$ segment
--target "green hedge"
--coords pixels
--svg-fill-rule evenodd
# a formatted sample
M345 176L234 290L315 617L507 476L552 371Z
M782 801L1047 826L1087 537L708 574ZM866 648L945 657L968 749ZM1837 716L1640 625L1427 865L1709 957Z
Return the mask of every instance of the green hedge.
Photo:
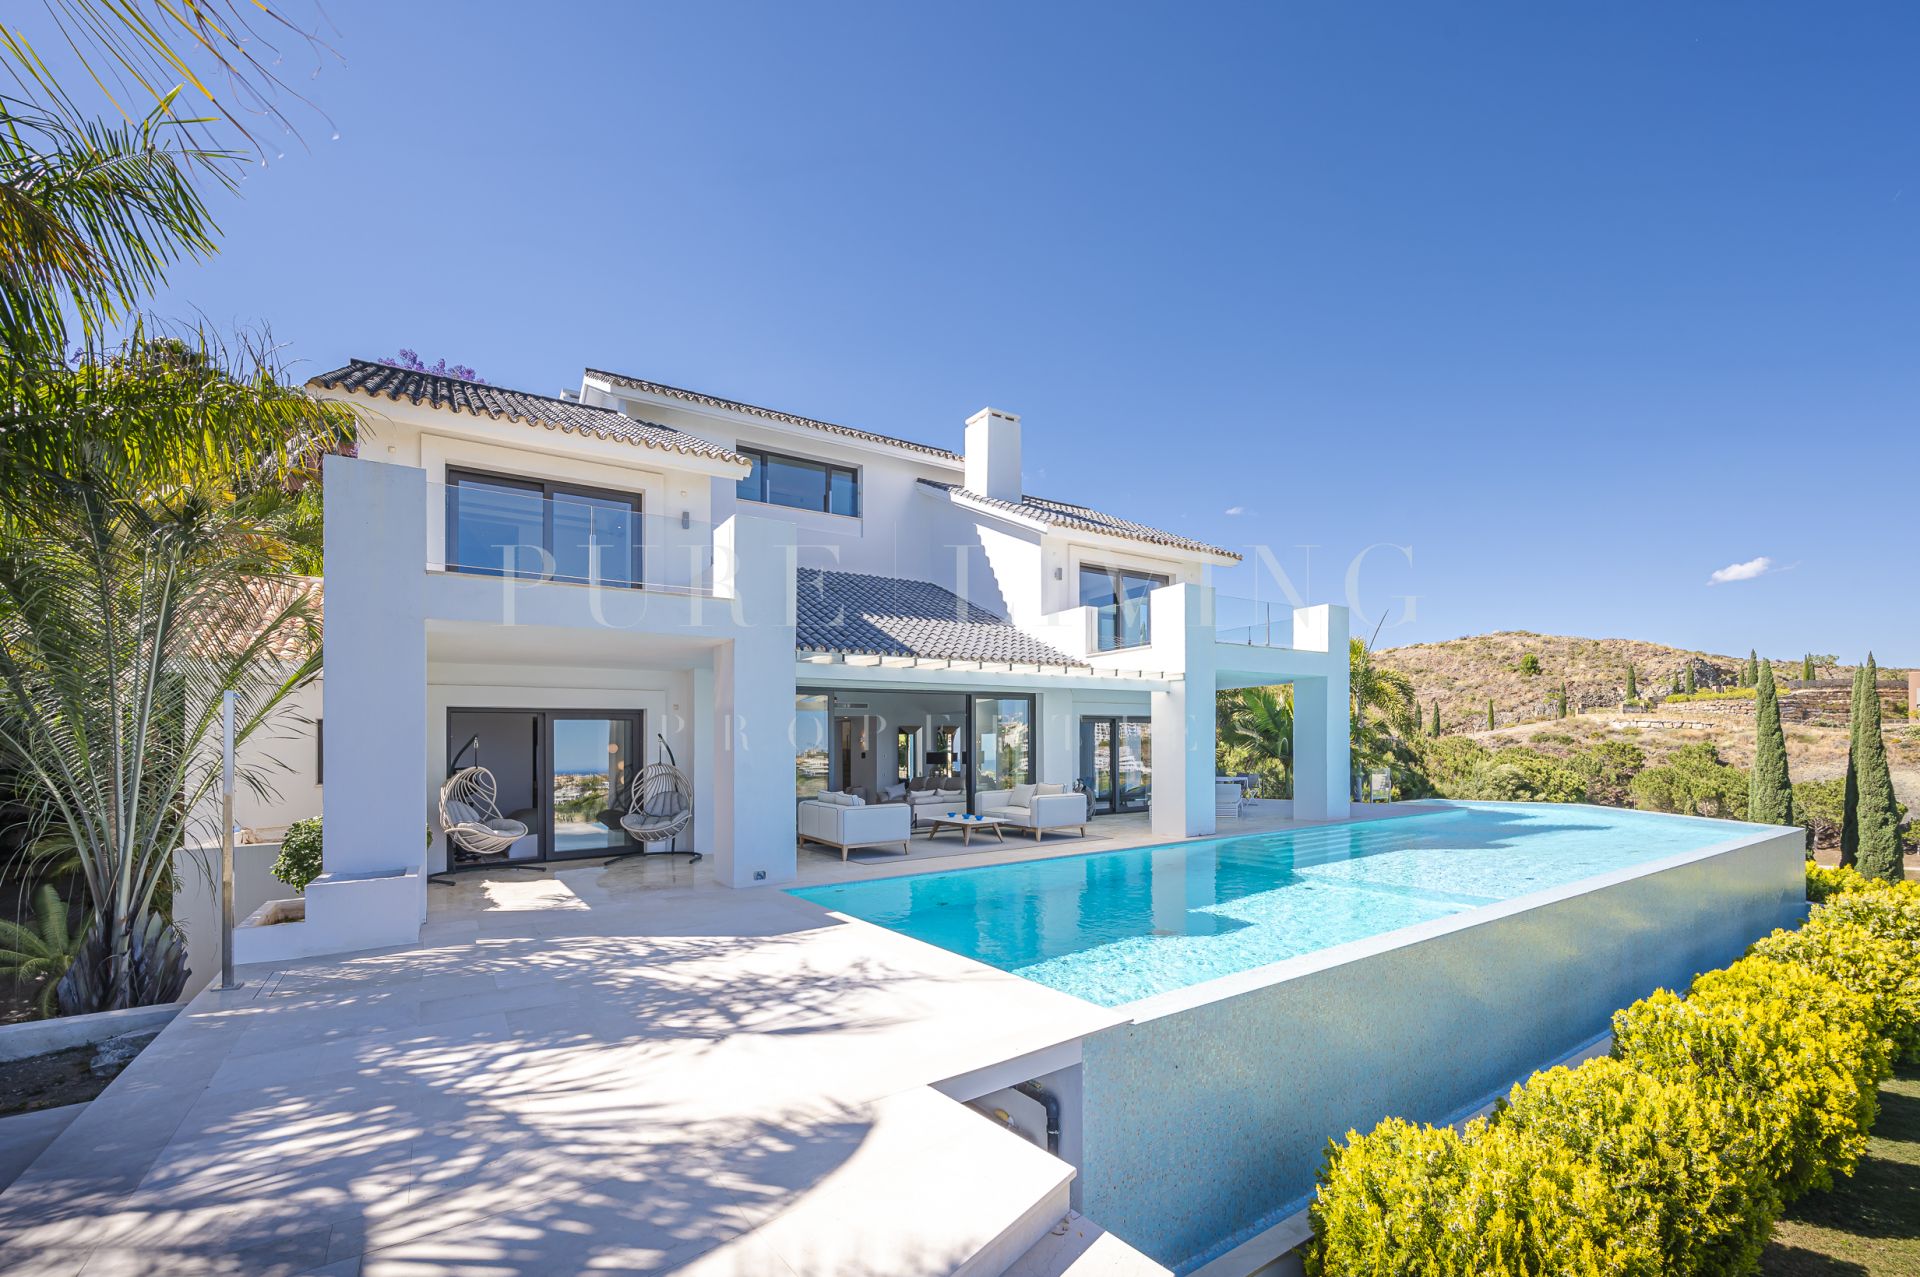
M1751 1273L1782 1204L1854 1170L1877 1112L1878 1087L1899 1055L1920 1059L1920 885L1883 883L1808 865L1808 896L1818 904L1803 928L1773 933L1732 966L1697 978L1684 998L1665 989L1615 1014L1612 1056L1536 1074L1511 1092L1492 1115L1456 1131L1392 1119L1331 1145L1311 1212L1315 1236L1304 1252L1306 1271L1317 1277L1476 1277L1481 1274L1589 1274L1610 1277Z

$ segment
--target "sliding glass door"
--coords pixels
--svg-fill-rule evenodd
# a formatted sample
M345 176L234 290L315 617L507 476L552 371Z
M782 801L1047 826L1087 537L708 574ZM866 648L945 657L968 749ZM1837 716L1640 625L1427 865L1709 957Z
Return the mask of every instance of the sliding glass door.
M496 709L450 709L448 716L448 774L469 767L484 767L494 776L500 815L528 826L528 835L503 854L476 856L457 846L449 847L449 868L505 861L524 862L613 854L640 849L621 829L618 818L626 811L645 736L643 716L635 711Z
M1151 733L1149 720L1112 717L1083 717L1080 729L1080 769L1082 786L1093 795L1095 813L1111 814L1147 810L1151 802Z
M976 745L973 754L975 765L972 775L974 792L994 792L1034 781L1034 698L1030 696L975 696L973 700L973 728Z
M618 821L627 808L641 734L638 714L604 714L593 712L558 711L551 713L551 786L553 819L550 854L557 857L589 855L629 849L631 842Z

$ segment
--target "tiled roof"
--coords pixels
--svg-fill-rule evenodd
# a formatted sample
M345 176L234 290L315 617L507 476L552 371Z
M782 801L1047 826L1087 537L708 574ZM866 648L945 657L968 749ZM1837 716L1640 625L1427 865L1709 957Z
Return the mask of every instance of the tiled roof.
M1243 557L1233 551L1077 505L1024 495L1019 503L988 497L955 485L920 479L922 485L986 507L1058 527L1105 534L1183 550L1219 555L1238 561Z
M804 568L797 576L797 650L905 657L1070 666L1084 665L1015 627L1003 618L930 582Z
M356 359L347 366L312 378L308 386L340 391L476 415L691 456L748 464L744 457L722 445L670 427L633 419L610 409Z
M613 372L588 368L584 374L620 387L663 396L706 407L723 409L850 438L898 447L953 463L963 462L960 454L925 444L796 415Z

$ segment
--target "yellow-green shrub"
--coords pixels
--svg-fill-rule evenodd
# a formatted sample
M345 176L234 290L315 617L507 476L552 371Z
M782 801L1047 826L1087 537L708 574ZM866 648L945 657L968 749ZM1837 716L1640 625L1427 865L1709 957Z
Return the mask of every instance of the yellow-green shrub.
M1810 859L1806 863L1807 900L1817 903L1823 902L1846 891L1856 889L1859 883L1867 881L1863 876L1847 868L1827 868Z
M1920 1059L1920 903L1910 904L1896 898L1865 892L1839 895L1815 909L1808 922L1796 931L1777 931L1755 944L1750 952L1757 957L1798 965L1832 979L1869 1000L1874 1031L1891 1040L1897 1056Z
M1364 1136L1350 1131L1346 1146L1332 1145L1311 1212L1317 1241L1304 1258L1309 1277L1378 1277L1382 1274L1456 1274L1475 1277L1653 1277L1661 1272L1659 1253L1646 1220L1631 1219L1598 1166L1520 1128L1477 1120L1462 1133L1389 1119Z
M1754 1158L1789 1202L1811 1188L1831 1187L1833 1173L1850 1174L1863 1148L1877 1108L1877 1082L1888 1074L1888 1043L1872 1031L1873 1014L1865 999L1828 978L1800 967L1759 959L1743 959L1731 967L1701 976L1685 1000L1665 989L1614 1015L1614 1057L1666 1081L1695 1087L1719 1115L1731 1139L1752 1142Z
M1626 1215L1655 1240L1666 1277L1746 1274L1752 1271L1779 1209L1779 1195L1756 1156L1752 1142L1729 1138L1719 1109L1694 1086L1663 1080L1616 1059L1600 1058L1571 1069L1559 1068L1539 1073L1513 1090L1496 1118L1501 1125L1529 1132L1597 1164Z
M1806 870L1808 899L1818 904L1840 894L1865 893L1920 904L1920 883L1910 879L1894 882L1864 876L1851 867L1826 868L1809 859Z

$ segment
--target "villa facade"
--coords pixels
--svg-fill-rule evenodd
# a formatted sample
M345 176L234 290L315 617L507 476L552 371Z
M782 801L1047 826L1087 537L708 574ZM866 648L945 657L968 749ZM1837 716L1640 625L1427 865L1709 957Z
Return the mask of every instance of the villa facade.
M1092 826L1107 814L1148 811L1155 836L1178 840L1215 832L1215 694L1221 688L1290 683L1295 692L1295 816L1341 819L1349 806L1347 613L1337 606L1295 608L1217 597L1211 573L1239 560L1230 550L1022 489L1021 418L988 408L966 420L960 452L589 368L576 395L548 397L359 361L311 380L309 392L351 406L358 419L357 456L328 457L325 472L325 670L320 714L326 874L308 889L306 922L272 928L273 958L412 943L425 912L427 878L474 860L447 842L437 816L439 788L453 771L483 765L498 783L498 807L528 831L487 862L548 863L636 849L617 822L638 769L668 756L691 783L692 823L670 846L707 857L715 883L736 888L793 881L798 858L796 806L813 793L847 791L876 806L928 791L977 812L1027 783L1084 795Z

